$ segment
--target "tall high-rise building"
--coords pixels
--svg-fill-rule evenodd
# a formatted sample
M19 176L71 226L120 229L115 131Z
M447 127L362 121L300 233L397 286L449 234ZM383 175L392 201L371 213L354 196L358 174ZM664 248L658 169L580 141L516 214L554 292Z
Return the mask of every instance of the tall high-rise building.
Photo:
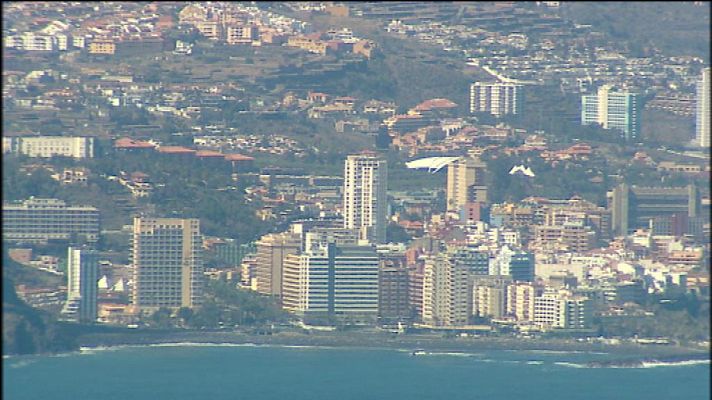
M611 85L603 85L598 90L596 94L582 95L581 102L581 125L598 124L606 129L616 129L621 131L624 139L629 141L637 139L640 133L640 107L638 94L626 91L615 91Z
M181 307L193 307L201 304L204 286L204 273L202 251L202 237L200 231L200 223L199 219L152 218L134 217L131 257L133 268L134 289L132 295L132 304L142 309L156 309L160 307L176 308Z
M64 201L56 199L49 199L31 198L19 203L2 204L2 230L3 240L22 242L45 242L49 240L71 240L82 238L90 242L96 242L99 237L99 210L91 206L79 206L67 205Z
M425 261L423 280L422 309L422 318L424 323L436 326L459 326L466 325L472 312L472 282L475 277L487 275L489 270L489 255L472 247L464 247L456 246L436 255L428 256Z
M498 117L508 114L520 114L522 105L523 95L522 86L513 83L491 82L477 82L470 85L470 113L485 112Z
M67 319L84 323L92 323L96 321L97 315L97 292L98 270L99 266L98 259L98 252L91 250L68 247L67 272L67 301L62 311L63 316Z
M255 270L257 283L257 291L264 294L278 297L282 297L282 278L285 259L291 254L298 254L302 247L300 234L285 232L286 233L268 234L263 236L256 244L256 266Z
M406 320L410 320L412 316L409 300L409 271L406 265L406 245L382 245L377 247L377 251L380 260L379 277L379 321L382 323L393 323Z
M460 212L468 203L487 203L487 188L485 184L485 178L486 164L477 158L467 157L463 157L448 164L447 187L447 193L446 194L448 210Z
M710 67L704 69L697 83L696 110L696 140L699 147L706 148L710 148L711 143L710 140L710 115L711 111L710 106L711 95L710 90Z
M375 322L378 313L379 295L379 258L373 246L336 245L332 242L318 248L314 248L302 254L291 254L287 256L284 267L282 304L284 309L306 317L326 317L352 321Z
M422 319L425 324L436 326L462 326L467 324L471 313L471 303L470 270L465 264L456 262L444 252L437 255L429 257L425 262L423 281L423 296Z
M368 240L373 243L384 243L386 239L387 209L387 162L376 155L363 153L365 154L349 155L345 161L343 201L344 228L358 229L360 238Z

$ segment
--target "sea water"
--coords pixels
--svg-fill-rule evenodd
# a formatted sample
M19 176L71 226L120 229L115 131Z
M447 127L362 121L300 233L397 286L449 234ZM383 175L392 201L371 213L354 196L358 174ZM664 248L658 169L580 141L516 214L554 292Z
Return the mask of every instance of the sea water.
M11 400L38 399L72 400L243 399L259 400L344 399L565 399L710 399L710 361L649 364L636 368L587 368L585 362L613 357L606 353L526 351L485 351L474 353L446 352L427 352L417 355L408 350L344 349L303 346L271 346L179 343L158 345L83 349L79 352L50 356L16 356L3 358L3 398Z

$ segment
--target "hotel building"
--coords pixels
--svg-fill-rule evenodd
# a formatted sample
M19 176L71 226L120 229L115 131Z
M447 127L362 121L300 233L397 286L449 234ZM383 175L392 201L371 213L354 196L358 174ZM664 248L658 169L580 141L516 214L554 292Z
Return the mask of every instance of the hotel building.
M99 238L99 209L89 206L68 206L64 201L56 199L49 199L31 198L18 203L4 203L2 210L2 222L3 240L27 243L41 243L50 240L74 240L82 236L87 242L96 242Z
M202 249L202 237L200 233L200 223L197 219L153 218L134 217L131 257L133 272L134 289L131 298L132 304L143 309L157 309L161 307L177 308L182 307L193 307L201 304L202 300L204 283Z
M387 209L387 162L373 154L348 155L345 163L343 201L344 228L359 230L359 237L373 243L384 243L386 239Z

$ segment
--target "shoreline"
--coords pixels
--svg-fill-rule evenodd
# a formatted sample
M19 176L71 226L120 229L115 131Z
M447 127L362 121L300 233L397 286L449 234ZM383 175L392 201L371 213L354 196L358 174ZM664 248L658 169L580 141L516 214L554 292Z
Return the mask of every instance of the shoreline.
M361 349L411 351L420 350L431 353L461 353L465 354L486 351L510 351L535 352L566 355L585 354L603 356L607 359L588 362L586 367L628 367L659 363L675 363L710 360L710 349L672 345L643 345L628 343L614 345L601 343L581 342L572 339L556 338L525 339L505 337L447 338L430 335L389 335L381 333L359 332L278 333L269 335L262 335L237 332L203 331L179 331L167 333L163 332L138 331L140 332L89 334L81 336L78 341L80 349L88 350L132 346L190 345L263 347L315 347L329 349Z
M474 355L486 351L529 352L533 354L556 354L564 356L587 355L595 357L585 362L562 362L558 364L579 368L645 368L661 366L704 364L710 362L710 352L709 348L674 345L644 345L625 342L618 344L580 341L570 338L538 338L526 339L507 336L490 336L446 338L440 335L426 334L391 334L373 331L327 332L279 332L271 334L260 334L232 331L181 330L171 331L130 330L132 331L83 333L77 337L76 349L52 353L31 354L35 356L61 356L66 354L91 353L98 351L140 347L197 347L201 346L302 348L376 350L388 350L412 353L417 350L420 355ZM3 359L18 357L25 355L3 355Z

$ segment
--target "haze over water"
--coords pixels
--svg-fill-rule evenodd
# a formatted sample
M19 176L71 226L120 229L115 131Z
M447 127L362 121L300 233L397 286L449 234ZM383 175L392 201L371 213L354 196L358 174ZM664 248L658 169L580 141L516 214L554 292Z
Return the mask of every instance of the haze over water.
M272 400L329 399L503 399L524 398L531 400L560 398L575 399L705 399L710 397L710 363L706 363L638 368L581 368L583 363L612 357L605 354L522 351L485 351L474 354L440 353L412 356L409 351L288 347L256 347L245 345L156 345L93 350L55 356L27 356L4 358L3 363L3 397L12 400L35 399L129 399L133 400L236 399Z

